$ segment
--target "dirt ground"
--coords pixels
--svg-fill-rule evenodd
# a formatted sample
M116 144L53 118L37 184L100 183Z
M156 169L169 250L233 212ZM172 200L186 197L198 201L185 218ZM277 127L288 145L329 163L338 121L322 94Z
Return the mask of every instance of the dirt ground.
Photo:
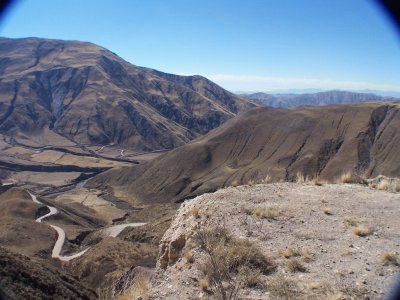
M381 299L390 286L395 273L399 271L400 227L400 219L398 215L400 207L400 194L374 190L364 186L345 184L338 185L328 184L321 186L290 183L277 183L262 185L232 187L210 194L206 194L185 202L179 210L173 223L164 236L162 242L172 245L180 237L185 236L185 245L180 251L178 260L165 270L160 269L159 260L157 274L148 293L155 299L196 299L212 297L213 295L201 290L198 283L204 276L200 270L205 258L204 254L192 241L193 235L201 229L223 227L235 238L249 240L266 255L273 259L277 266L276 270L268 276L262 275L261 279L264 284L254 288L246 288L240 291L240 299L280 299L268 287L269 283L278 281L291 283L294 297L298 299L322 299L341 295L347 299ZM294 258L302 265L296 270L290 269L290 263ZM387 253L397 255L397 263L383 258ZM193 255L191 264L185 257L184 253L190 250Z

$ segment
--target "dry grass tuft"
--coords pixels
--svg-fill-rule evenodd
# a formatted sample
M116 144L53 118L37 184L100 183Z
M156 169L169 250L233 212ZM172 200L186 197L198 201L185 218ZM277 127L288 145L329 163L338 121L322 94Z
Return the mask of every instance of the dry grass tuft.
M276 206L269 206L267 207L259 207L254 210L253 213L256 216L263 219L275 219L283 213L282 209L280 207Z
M354 183L354 177L352 172L350 171L344 173L337 179L337 183Z
M218 227L211 229L199 231L193 238L194 241L206 255L207 259L199 268L209 280L209 286L211 291L221 299L234 299L242 287L246 286L258 284L260 274L270 274L276 267L275 263L269 258L264 255L251 241L244 239L235 239L230 236L224 228Z
M202 291L209 291L209 279L207 277L203 277L205 278L200 279L199 284L201 292Z
M327 215L332 215L332 213L328 208L324 208L323 211L324 214Z
M298 184L305 183L306 181L306 179L303 173L299 172L297 172L296 177L296 183L300 183Z
M358 218L349 216L345 216L343 220L344 223L350 226L358 226L362 221Z
M298 287L295 281L287 278L282 274L280 274L271 278L267 284L267 290L269 291L271 300L272 299L276 299L289 300L298 298L299 295L300 297L298 290L297 292Z
M373 179L370 179L369 182L368 186L371 188L386 191L398 193L396 192L400 192L400 178L391 178L380 175Z
M303 262L300 259L296 258L292 258L288 260L286 264L286 268L288 271L293 273L298 272L306 272L306 269Z
M247 185L252 186L256 184L256 181L253 179L249 179L247 183Z
M286 258L297 257L302 255L302 251L299 249L290 247L280 252L281 255Z
M400 266L400 257L397 253L391 252L385 252L384 254L383 252L381 259L384 265Z
M238 180L235 180L231 182L231 186L233 187L237 187L239 184Z
M272 180L272 178L269 174L267 175L266 176L263 180L262 183L270 183Z
M186 251L183 256L184 256L184 257L188 263L193 263L194 261L194 254L192 250L188 250L190 251Z
M191 210L191 212L192 216L196 219L200 218L199 208L195 207L194 206Z
M143 299L150 299L147 294L148 294L149 290L149 284L148 279L145 278L141 276L136 279L135 280L131 288L125 292L125 293L116 297L116 300L122 300L135 299L140 296L142 300Z
M364 226L356 226L358 227L354 227L352 231L353 231L354 234L361 237L365 237L370 235L372 234L372 230L368 227Z
M325 184L327 184L327 182L326 181L321 179L318 176L314 178L311 181L311 183L317 186L321 186Z

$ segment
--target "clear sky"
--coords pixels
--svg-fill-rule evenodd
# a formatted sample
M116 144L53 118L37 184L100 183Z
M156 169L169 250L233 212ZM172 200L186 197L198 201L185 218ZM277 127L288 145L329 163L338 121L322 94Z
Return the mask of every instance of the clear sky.
M7 37L26 37L31 36L89 41L104 46L133 64L157 69L165 72L187 75L200 73L232 91L264 91L288 89L337 89L360 90L367 89L400 91L400 33L375 3L367 0L157 0L19 0L9 9L0 24L0 35Z

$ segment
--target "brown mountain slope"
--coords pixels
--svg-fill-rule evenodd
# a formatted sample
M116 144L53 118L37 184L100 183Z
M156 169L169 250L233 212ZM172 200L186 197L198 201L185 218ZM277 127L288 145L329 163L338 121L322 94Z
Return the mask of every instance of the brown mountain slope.
M294 110L275 109L266 107L253 110L228 122L205 136L143 165L105 172L92 180L91 185L106 184L127 191L132 198L141 201L178 201L214 190L220 187L255 181L261 181L269 174L273 180L293 180L298 172L311 176L326 179L334 179L346 171L373 176L380 174L391 176L400 176L400 104L392 104L364 103L305 108Z
M0 247L0 299L38 299L42 300L47 299L98 299L96 293L86 287L78 280L64 271L57 268L43 261L34 259L15 253L4 248Z
M61 136L79 144L117 144L143 151L175 148L218 126L238 113L256 105L232 94L202 76L178 76L132 65L106 49L93 44L84 42L41 39L37 38L15 39L0 38L0 133L19 139L38 140L45 144L57 144L56 136Z

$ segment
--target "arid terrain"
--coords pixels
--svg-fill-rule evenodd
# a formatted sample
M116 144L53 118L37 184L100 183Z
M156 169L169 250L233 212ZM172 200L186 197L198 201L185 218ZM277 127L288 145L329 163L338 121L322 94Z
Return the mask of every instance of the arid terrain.
M180 76L132 65L105 48L90 43L35 38L17 39L0 38L0 297L15 299L133 299L214 299L231 287L237 299L319 299L341 295L346 299L381 299L400 263L398 255L400 225L396 215L399 209L400 143L400 102L374 102L282 109L267 107L227 91L202 76ZM211 256L217 259L213 267L208 260Z
M93 187L108 185L115 189L128 190L129 197L141 202L152 202L156 203L177 202L223 187L251 183L261 183L268 175L275 181L295 181L298 171L308 178L318 178L333 182L345 172L368 178L383 174L394 178L400 174L400 154L398 146L400 142L400 107L398 103L387 104L377 103L364 103L311 107L296 109L276 109L268 107L255 109L233 119L202 137L186 145L169 152L153 160L138 166L106 171L89 182Z
M241 284L238 295L238 299L368 299L381 299L390 286L400 266L399 246L400 238L400 222L397 216L400 206L400 194L376 190L364 186L351 184L328 184L320 186L310 183L277 183L260 185L231 187L184 202L171 225L161 241L156 273L147 290L140 291L152 299L213 299L219 295L217 287L212 281L213 271L223 271L222 265L212 265L206 250L199 245L199 233L209 233L207 242L212 243L211 233L221 232L214 244L214 254L217 260L222 258L218 256L218 246L223 248L222 256L228 260L238 256L237 264L253 263L253 274L234 274L232 281L222 279L227 291L234 286L233 281ZM270 269L264 269L260 259L256 263L254 255L266 256ZM236 240L236 244L221 245L224 236L221 230L232 240ZM139 293L139 285L126 294Z

